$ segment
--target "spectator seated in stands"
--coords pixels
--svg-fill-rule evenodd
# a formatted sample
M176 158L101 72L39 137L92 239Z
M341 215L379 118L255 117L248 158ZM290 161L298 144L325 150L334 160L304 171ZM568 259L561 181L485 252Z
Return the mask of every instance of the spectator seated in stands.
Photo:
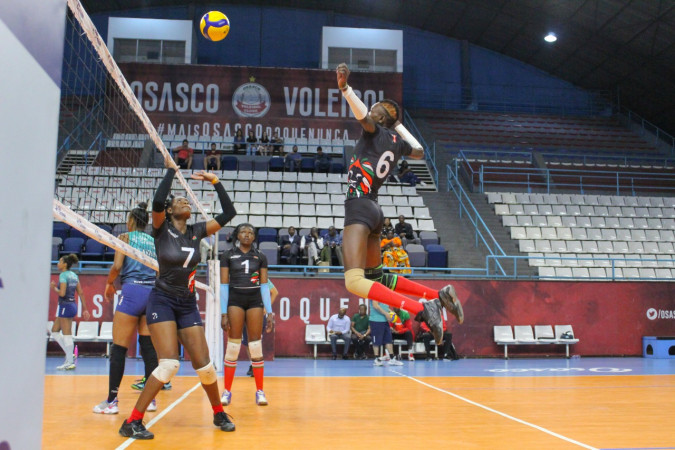
M308 260L308 265L318 265L320 261L319 252L323 249L324 245L324 239L320 236L317 227L312 227L308 235L302 237L301 242L301 246L304 250Z
M390 323L392 334L392 340L401 339L405 339L407 343L408 358L410 361L414 361L413 345L414 345L414 333L412 325L412 320L408 312L399 308L392 308L392 310L396 315Z
M268 156L272 154L272 146L270 143L270 139L266 131L264 131L260 140L259 141L258 149L258 154L264 156Z
M405 222L405 218L402 214L399 217L399 222L395 225L394 230L395 234L400 237L404 248L409 243L419 244L420 240L415 237L412 227L409 223Z
M271 144L272 150L272 155L276 155L281 156L283 147L284 139L281 137L277 131L275 131L270 141L272 145Z
M323 153L323 150L321 146L317 146L317 153L315 159L315 172L320 173L328 173L330 168L331 159L328 155Z
M288 235L282 236L280 245L281 247L281 256L287 260L287 264L293 265L297 265L301 246L301 238L296 232L295 228L292 226L288 228Z
M447 331L447 323L444 317L441 316L443 323L443 346L440 357L442 359L457 360L459 357L452 342L452 333ZM431 360L435 359L431 355L431 341L434 339L426 323L420 322L419 334L418 335L417 340L424 343L426 355L426 360Z
M220 170L221 164L220 157L218 156L218 152L215 143L212 143L210 149L207 153L204 159L204 166L205 170Z
M414 187L418 183L423 186L427 184L421 180L412 170L406 160L402 160L399 166L398 171L397 177L400 182L403 183L409 184Z
M332 358L333 360L337 359L337 339L344 339L344 345L342 358L346 360L348 357L348 351L350 346L351 340L350 332L351 328L351 321L346 315L346 308L340 308L338 313L331 316L326 327L331 345L332 353Z
M371 331L369 321L369 317L367 313L367 308L365 304L361 304L359 307L358 313L353 316L351 320L351 341L355 348L354 359L367 359L366 352L372 339L370 335Z
M404 274L412 273L410 269L402 269L405 268L410 268L410 264L408 254L403 248L402 240L397 236L395 236L393 231L390 231L385 238L381 240L381 248L383 252L383 266L391 268L389 272Z
M246 149L246 141L243 135L242 129L240 127L235 130L233 145L233 154L239 154Z
M246 139L247 146L246 147L246 155L255 155L258 147L257 144L258 141L252 129L248 131L248 136Z
M285 156L284 166L286 171L300 171L302 157L298 150L298 146L293 144L292 151Z
M194 150L188 146L188 139L184 139L181 146L174 149L174 159L176 164L182 169L192 169L192 163Z
M391 219L387 217L387 218L384 219L383 225L381 233L381 238L386 238L390 231L394 234L394 227L391 222Z
M340 266L344 266L342 251L342 238L333 225L329 229L327 234L324 239L324 246L320 254L320 258L322 262L328 262L331 266L334 255L336 257Z

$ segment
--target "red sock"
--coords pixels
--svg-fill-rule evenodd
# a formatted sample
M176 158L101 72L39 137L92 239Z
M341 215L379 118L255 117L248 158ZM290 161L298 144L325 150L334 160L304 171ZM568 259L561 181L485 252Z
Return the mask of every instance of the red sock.
M388 305L394 307L400 308L416 315L424 309L422 304L419 302L389 289L382 284L375 281L368 293L368 298Z
M258 390L263 390L264 368L264 361L252 361L252 369L255 380L256 388Z
M140 412L134 407L129 418L127 419L127 423L130 423L137 420L142 419L143 419L144 415L145 414Z
M232 386L235 373L237 365L237 361L224 360L224 386L225 390L230 391Z
M403 294L416 296L419 298L424 298L428 300L438 298L438 291L430 288L419 283L410 280L401 276L398 276L394 291L399 292Z
M212 407L214 415L220 412L224 412L223 406L220 404L216 404L218 405L212 405Z

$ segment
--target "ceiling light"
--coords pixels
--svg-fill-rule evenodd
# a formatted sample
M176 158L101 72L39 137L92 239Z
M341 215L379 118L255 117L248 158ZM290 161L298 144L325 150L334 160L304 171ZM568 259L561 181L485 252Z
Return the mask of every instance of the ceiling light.
M557 37L554 33L550 32L544 37L544 40L549 43L553 43L553 42L557 41Z

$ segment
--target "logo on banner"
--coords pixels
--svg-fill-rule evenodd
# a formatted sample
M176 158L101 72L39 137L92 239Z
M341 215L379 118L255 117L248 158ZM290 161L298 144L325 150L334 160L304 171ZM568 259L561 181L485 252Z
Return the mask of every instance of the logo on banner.
M250 117L257 118L265 116L270 108L271 101L269 92L261 85L255 82L255 78L250 76L250 82L239 86L235 91L232 98L232 102L233 108L236 114L241 117Z
M649 320L664 319L675 319L675 310L657 310L654 308L649 308L646 313L646 315Z

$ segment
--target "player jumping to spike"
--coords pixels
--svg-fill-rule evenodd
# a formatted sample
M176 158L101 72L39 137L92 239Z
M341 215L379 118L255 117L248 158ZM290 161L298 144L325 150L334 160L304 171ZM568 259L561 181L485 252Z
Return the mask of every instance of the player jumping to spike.
M345 226L343 240L343 250L346 288L351 293L417 314L417 319L427 323L437 343L441 345L443 337L441 310L443 306L462 323L464 318L462 306L452 285L448 285L438 291L394 274L383 273L380 252L380 236L384 219L382 211L377 201L378 190L402 156L418 159L424 158L424 149L400 122L400 110L395 101L386 99L373 105L370 112L347 83L350 72L346 64L342 63L336 69L338 86L356 118L362 124L363 132L355 146L348 172L348 188L345 203ZM432 300L422 303L410 298L405 295Z

